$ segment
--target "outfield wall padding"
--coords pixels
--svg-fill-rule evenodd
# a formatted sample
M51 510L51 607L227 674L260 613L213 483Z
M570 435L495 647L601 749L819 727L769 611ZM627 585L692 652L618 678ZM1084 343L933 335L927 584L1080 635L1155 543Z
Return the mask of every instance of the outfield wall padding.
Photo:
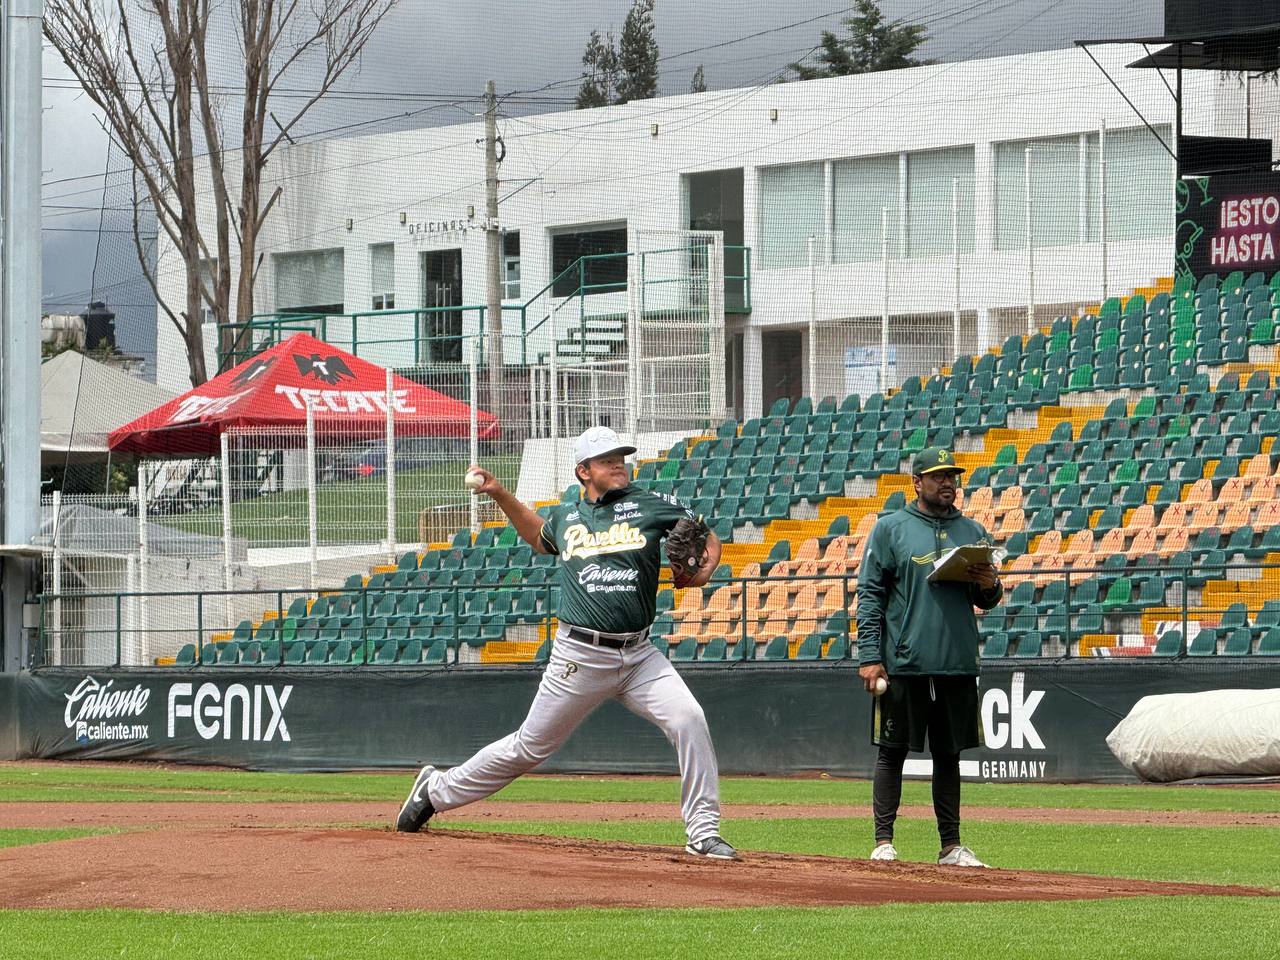
M229 668L132 670L48 668L15 676L19 757L163 760L262 769L317 770L457 764L478 748L517 729L533 697L541 672L530 668L426 669ZM1280 688L1280 660L1252 658L1236 660L1126 661L993 661L984 665L981 684L985 748L964 753L962 773L968 778L986 780L1113 781L1133 779L1106 748L1105 737L1139 698L1147 694L1229 689ZM729 667L688 667L681 673L706 711L723 773L788 775L820 770L843 776L870 776L874 754L869 738L871 705L850 662L809 664L742 663ZM542 769L549 772L674 773L675 753L658 730L611 701L595 712ZM912 763L908 773L928 773L927 764Z

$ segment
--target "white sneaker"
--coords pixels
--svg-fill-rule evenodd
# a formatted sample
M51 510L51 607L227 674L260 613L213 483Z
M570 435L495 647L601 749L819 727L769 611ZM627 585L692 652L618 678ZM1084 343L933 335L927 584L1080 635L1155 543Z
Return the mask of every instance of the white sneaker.
M985 868L988 866L978 859L971 849L964 846L957 846L938 858L938 865Z
M877 845L870 855L870 859L874 861L897 861L899 857L896 849L892 843L888 842L884 842Z

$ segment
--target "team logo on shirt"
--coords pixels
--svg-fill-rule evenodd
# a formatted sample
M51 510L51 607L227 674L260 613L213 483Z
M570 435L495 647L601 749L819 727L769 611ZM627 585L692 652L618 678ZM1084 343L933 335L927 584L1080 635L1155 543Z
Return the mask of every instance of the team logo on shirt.
M561 554L562 559L567 561L575 557L588 558L601 555L634 551L642 548L648 543L647 539L641 530L633 527L627 522L613 523L607 531L592 532L583 524L575 524L567 527L564 533L565 546Z

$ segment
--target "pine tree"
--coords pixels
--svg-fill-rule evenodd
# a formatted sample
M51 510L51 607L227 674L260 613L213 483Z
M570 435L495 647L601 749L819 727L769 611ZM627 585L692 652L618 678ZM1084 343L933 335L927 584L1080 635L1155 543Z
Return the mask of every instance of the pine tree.
M620 70L616 101L620 103L652 98L657 95L659 49L654 36L653 10L656 0L634 0L622 28L618 51L618 63Z
M607 106L616 100L618 81L618 55L611 31L603 39L597 30L593 30L588 40L582 59L584 69L581 83L575 102L576 109L585 109Z
M692 94L703 93L707 91L704 73L703 65L699 64L692 78L689 92Z
M843 22L849 35L842 39L828 31L823 31L817 67L795 62L788 67L796 74L796 79L805 80L874 72L931 64L936 61L915 59L910 55L928 39L926 28L920 25L887 23L882 12L874 0L856 0L857 15L845 18Z

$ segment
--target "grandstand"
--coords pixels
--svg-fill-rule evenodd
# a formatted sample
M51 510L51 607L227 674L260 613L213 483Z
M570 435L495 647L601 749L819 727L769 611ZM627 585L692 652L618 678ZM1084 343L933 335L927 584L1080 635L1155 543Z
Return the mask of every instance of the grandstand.
M637 466L636 485L675 494L712 518L725 545L721 567L706 588L661 592L652 640L674 660L686 662L839 660L851 655L857 567L875 518L904 504L912 489L903 464L925 445L949 445L967 471L962 504L1007 550L1005 603L982 619L983 657L1280 656L1280 449L1279 275L1237 273L1157 284L1005 342L980 357L961 357L936 376L908 379L888 394L776 402L764 417L721 425ZM181 648L177 665L288 664L438 665L536 662L546 658L554 625L554 558L534 554L509 526L491 524L349 578L341 592L321 593Z

